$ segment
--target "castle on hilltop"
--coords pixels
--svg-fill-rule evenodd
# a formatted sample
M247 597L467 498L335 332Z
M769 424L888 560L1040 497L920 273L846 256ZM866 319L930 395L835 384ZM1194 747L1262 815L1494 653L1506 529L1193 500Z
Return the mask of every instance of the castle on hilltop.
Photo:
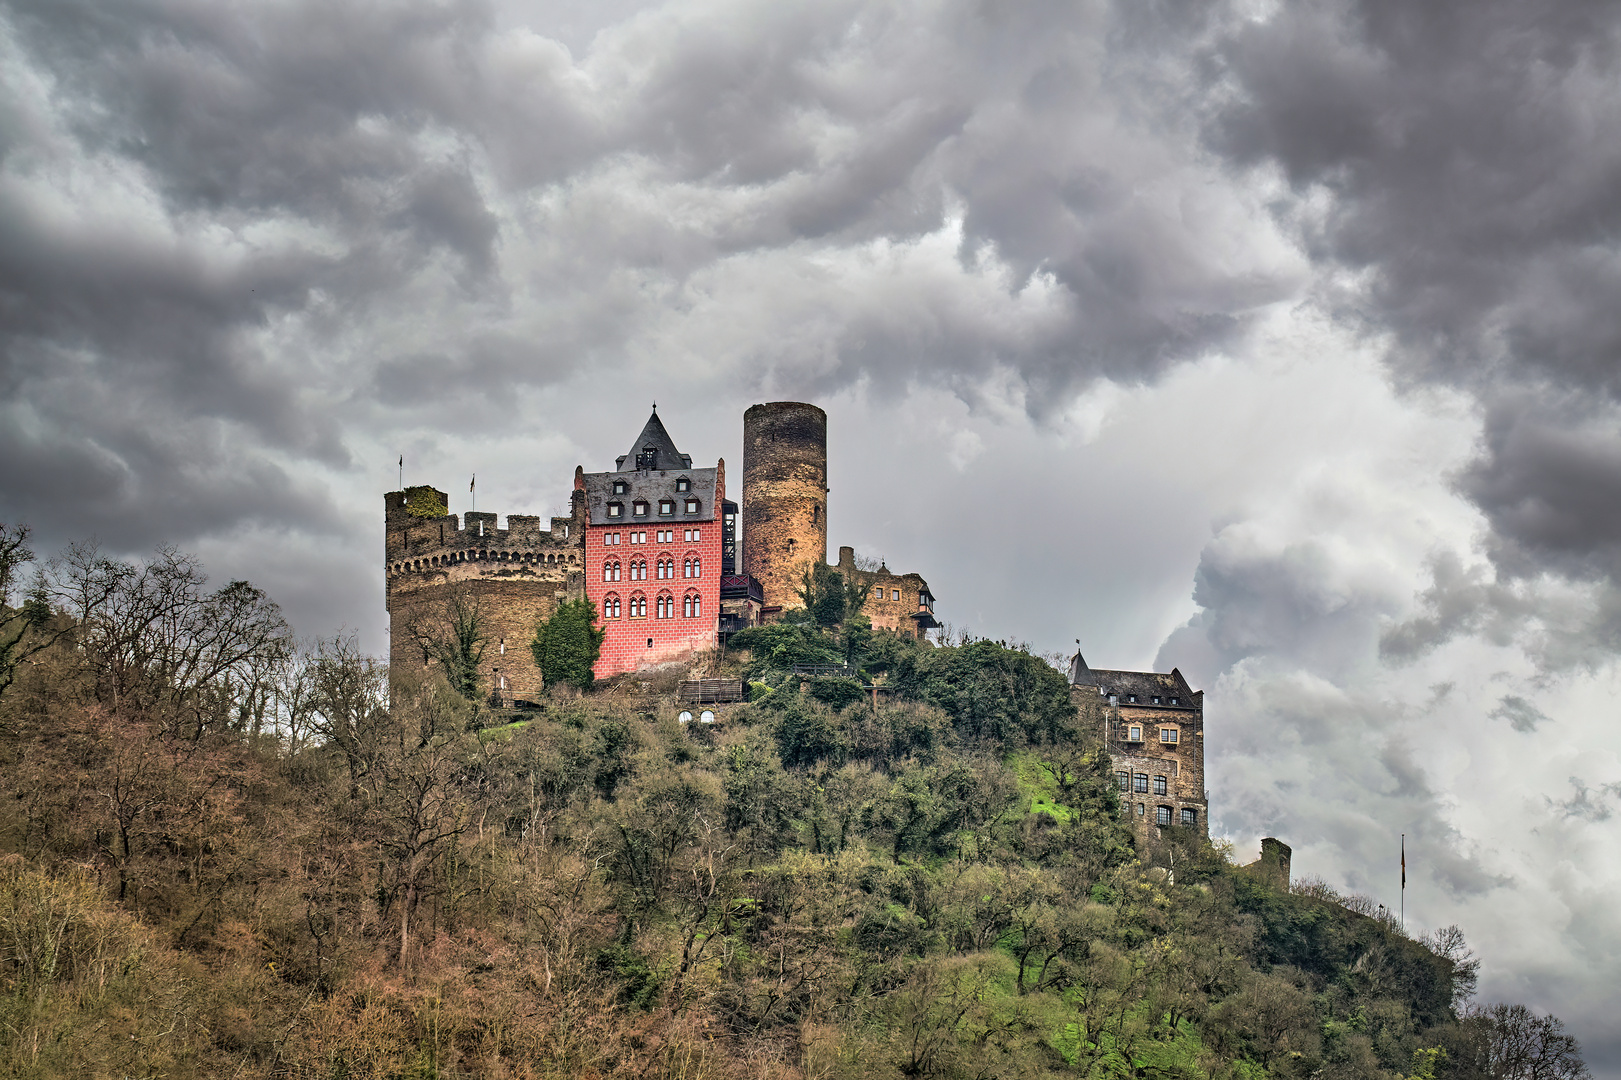
M1148 835L1160 828L1175 826L1197 829L1208 836L1208 793L1204 788L1203 691L1193 691L1177 668L1168 673L1091 669L1078 649L1070 663L1071 700L1109 753L1123 811L1133 816L1138 835Z
M569 517L553 517L545 531L538 517L510 514L503 530L495 513L448 514L448 496L433 487L413 487L385 494L385 576L392 665L425 664L424 627L451 607L477 610L485 646L478 673L483 686L502 701L534 700L545 690L529 649L536 624L567 600L591 599L605 637L595 675L605 677L691 656L721 643L732 632L771 621L802 603L799 590L807 568L827 562L828 507L826 414L816 406L794 401L752 405L745 413L741 506L727 498L725 461L696 468L691 456L680 452L655 409L626 453L604 472L575 471ZM883 567L859 572L873 626L916 637L935 627L933 594L920 574L895 574ZM845 546L835 570L857 575L855 551Z
M773 621L803 603L800 591L808 568L828 563L827 415L817 406L797 402L756 403L745 412L741 504L728 499L724 458L702 468L680 451L655 409L629 448L604 472L575 471L570 514L540 528L540 517L511 514L502 530L494 513L449 514L446 493L423 485L385 494L385 563L391 663L399 668L429 662L424 625L477 610L484 649L477 666L480 686L505 703L537 700L545 689L529 648L537 624L567 600L590 599L605 637L595 673L600 678L688 658L721 644L732 632ZM1071 699L1110 754L1122 803L1142 835L1173 825L1207 831L1208 798L1204 786L1203 693L1191 689L1181 674L1091 669L1077 650L1070 667ZM843 546L833 569L863 587L865 612L875 627L918 639L936 626L933 592L922 575L859 564L853 547Z

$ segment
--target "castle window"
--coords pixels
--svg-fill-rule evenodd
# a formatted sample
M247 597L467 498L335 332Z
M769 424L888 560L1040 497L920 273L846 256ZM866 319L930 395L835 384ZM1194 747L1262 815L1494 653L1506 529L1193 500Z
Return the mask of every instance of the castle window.
M684 597L683 606L683 615L688 618L700 617L701 611L701 596L696 593L689 593Z
M681 492L685 492L691 490L691 480L685 477L677 478L676 485L676 491Z
M700 529L688 529L684 531L684 540L687 542L698 542L701 540Z
M891 590L891 599L895 601L900 600L900 590Z
M1133 778L1133 790L1138 793L1148 793L1148 774L1135 774Z
M610 502L607 506L606 510L608 518L617 518L622 516L623 507L621 503L615 502Z
M1179 699L1173 696L1169 700L1169 704L1175 706L1179 704Z
M673 558L660 558L657 563L657 575L660 580L668 580L674 578L674 562Z
M1137 699L1136 695L1128 695L1128 703L1136 703Z
M620 618L621 603L619 597L615 594L610 593L603 599L603 618Z
M1152 697L1152 704L1158 705L1161 704L1161 698L1158 694Z
M1145 804L1139 802L1136 805L1136 812L1139 817L1144 816L1145 812Z
M629 605L629 617L634 618L641 618L646 617L646 599L644 595L640 594L635 594L630 598Z
M1167 777L1160 775L1153 776L1153 793L1157 795L1164 795L1168 793L1168 784Z
M612 490L613 494L618 495L626 494L628 490L628 485L626 481L621 480L617 480L613 483Z
M1158 806L1156 809L1156 825L1163 826L1169 826L1172 822L1171 808L1168 806Z
M647 516L649 509L649 505L646 501L638 500L633 503L633 512L635 516Z
M1194 826L1197 822L1197 811L1192 808L1182 808L1180 812L1180 824L1184 826Z
M662 619L674 617L674 602L673 597L668 594L661 594L656 601L656 611L657 617Z
M1116 778L1119 791L1124 792L1129 792L1131 788L1131 774L1128 772L1116 772Z
M660 500L659 505L659 515L672 515L675 511L675 504L673 500Z
M1174 744L1178 742L1179 738L1179 733L1177 729L1173 728L1164 728L1160 730L1160 742L1168 744Z
M876 587L874 590L874 595L876 599L883 599L884 591L882 587Z
M1125 741L1134 742L1142 742L1142 729L1138 726L1130 726Z
M687 499L685 502L685 513L690 514L695 514L699 512L700 504L698 499Z

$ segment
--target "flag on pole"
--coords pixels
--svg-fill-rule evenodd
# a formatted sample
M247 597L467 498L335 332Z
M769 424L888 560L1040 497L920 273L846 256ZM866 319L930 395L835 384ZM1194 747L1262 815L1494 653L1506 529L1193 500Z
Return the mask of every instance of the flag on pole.
M476 484L476 474L474 474L470 483L469 489L470 493L474 492Z
M1405 849L1405 838L1404 834L1402 838L1401 857L1401 888L1405 890L1406 876Z

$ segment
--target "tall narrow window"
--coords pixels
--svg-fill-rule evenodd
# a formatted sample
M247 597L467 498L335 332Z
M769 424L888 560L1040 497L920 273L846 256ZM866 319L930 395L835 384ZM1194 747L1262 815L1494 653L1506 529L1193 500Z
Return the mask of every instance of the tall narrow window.
M1116 772L1116 778L1118 787L1120 792L1129 792L1131 787L1131 774L1128 772Z

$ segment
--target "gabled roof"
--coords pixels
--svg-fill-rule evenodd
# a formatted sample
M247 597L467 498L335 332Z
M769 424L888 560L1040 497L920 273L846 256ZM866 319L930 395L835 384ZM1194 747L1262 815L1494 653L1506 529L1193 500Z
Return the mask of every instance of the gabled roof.
M1174 668L1170 673L1136 672L1089 668L1077 652L1071 667L1071 685L1097 687L1103 696L1117 696L1124 703L1135 694L1137 704L1150 704L1154 695L1160 695L1164 704L1172 696L1177 697L1181 707L1191 706L1194 700L1194 693L1178 669Z
M655 409L628 453L619 457L615 467L620 471L627 471L627 462L632 470L639 468L651 468L657 470L680 470L691 466L691 456L680 454L660 419ZM654 459L649 463L640 463L641 456L651 451Z

